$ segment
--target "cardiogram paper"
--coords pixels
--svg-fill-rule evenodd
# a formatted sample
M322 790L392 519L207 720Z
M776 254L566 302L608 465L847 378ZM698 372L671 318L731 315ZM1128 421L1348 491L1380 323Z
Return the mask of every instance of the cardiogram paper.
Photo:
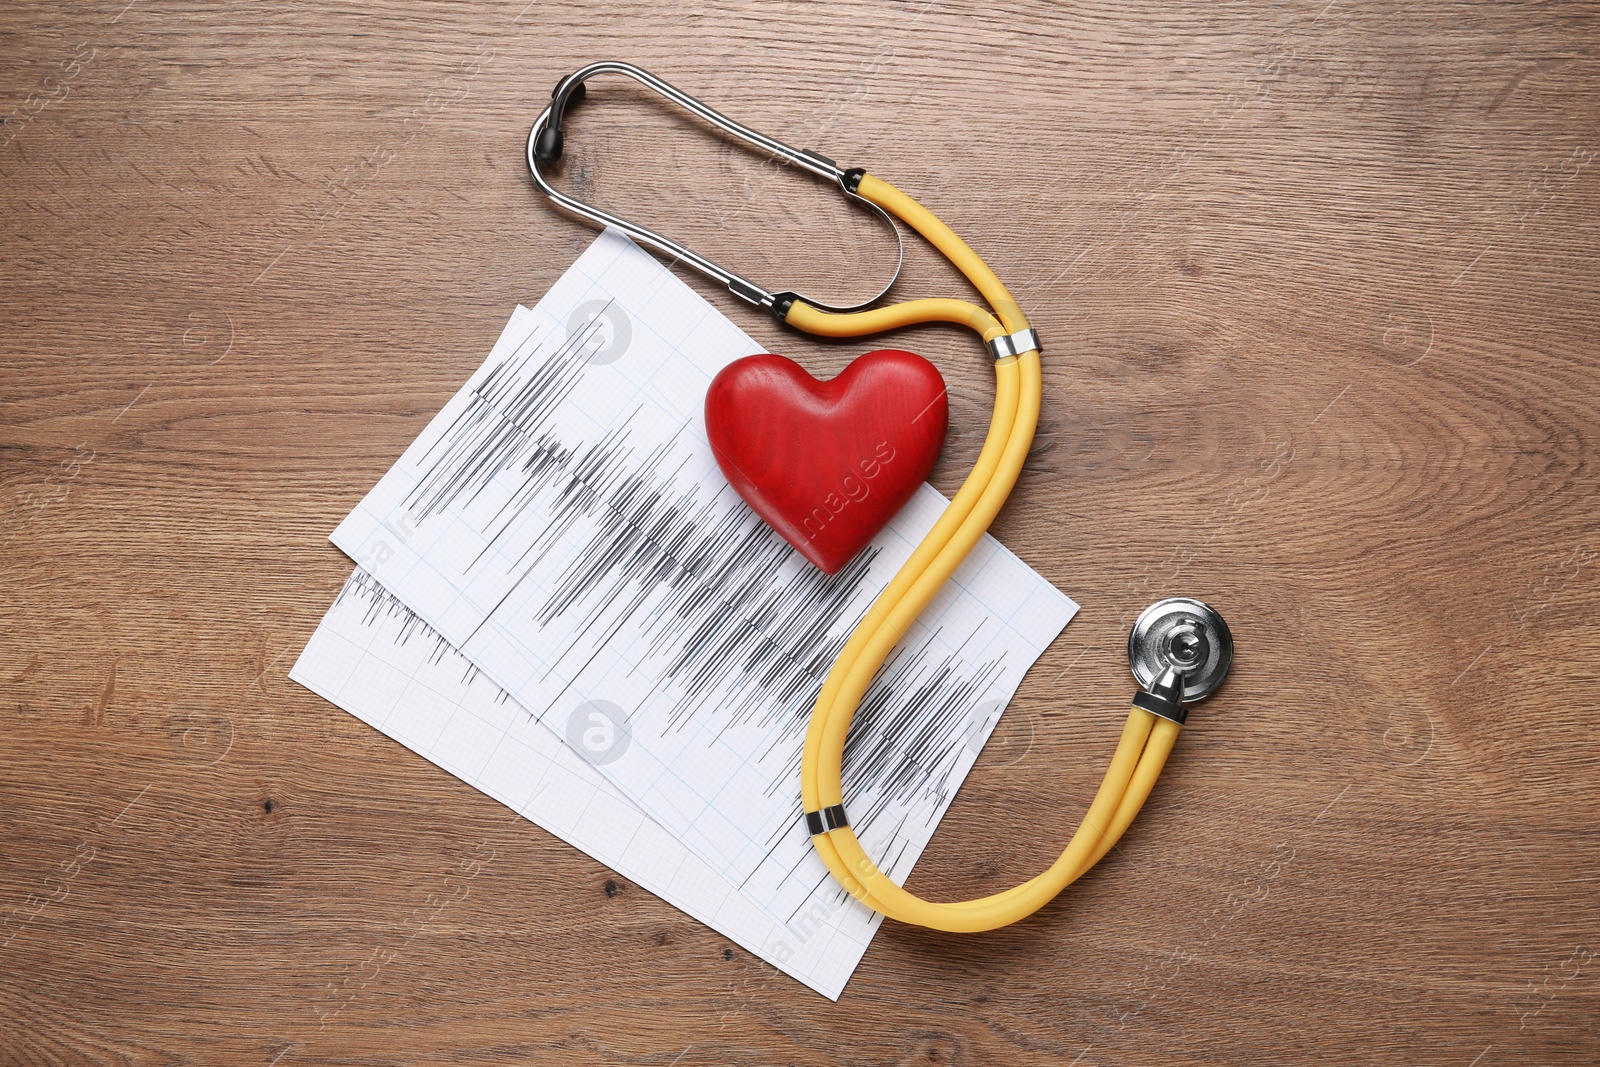
M617 872L831 999L837 999L867 945L837 939L825 915L791 926L779 923L631 802L573 747L548 730L526 731L516 741L501 744L484 760L484 739L500 732L507 717L527 714L432 629L357 567L292 669L290 677Z
M513 699L474 739L474 758L487 767L507 745L536 749L553 733L690 852L789 934L826 924L829 940L860 956L878 919L839 890L809 846L798 804L798 765L805 722L817 688L852 626L943 508L943 498L926 486L857 559L833 577L815 570L750 513L724 481L705 441L700 405L711 376L731 360L763 349L621 234L599 238L534 309L518 308L485 363L334 533L332 540ZM866 847L896 879L908 874L1023 674L1072 616L1076 606L992 539L986 537L882 668L857 717L845 763L846 808Z

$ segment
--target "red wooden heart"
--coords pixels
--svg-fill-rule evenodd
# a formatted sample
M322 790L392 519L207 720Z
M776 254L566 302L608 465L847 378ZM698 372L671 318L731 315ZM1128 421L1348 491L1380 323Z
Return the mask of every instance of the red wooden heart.
M733 488L765 522L825 573L835 574L883 528L924 481L942 448L949 415L944 382L938 370L922 357L900 350L880 350L860 356L834 379L819 382L796 363L779 355L755 355L732 362L714 377L706 395L705 412L707 432L716 460Z

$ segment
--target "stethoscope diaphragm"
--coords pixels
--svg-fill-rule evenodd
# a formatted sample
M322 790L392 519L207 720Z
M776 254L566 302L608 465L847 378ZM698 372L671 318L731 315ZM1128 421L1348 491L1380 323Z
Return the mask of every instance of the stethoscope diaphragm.
M1128 648L1130 667L1140 687L1147 690L1167 669L1175 670L1183 677L1181 702L1189 703L1203 699L1219 686L1230 669L1233 650L1231 633L1221 615L1203 601L1184 597L1172 597L1153 603L1139 615L1130 633Z

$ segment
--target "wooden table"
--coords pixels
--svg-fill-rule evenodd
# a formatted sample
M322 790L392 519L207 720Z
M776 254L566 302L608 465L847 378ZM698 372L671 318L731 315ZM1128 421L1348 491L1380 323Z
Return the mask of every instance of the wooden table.
M213 5L115 1L6 10L0 144L5 210L0 296L0 648L0 1060L6 1063L1111 1064L1247 1063L1592 1064L1600 1054L1598 479L1600 38L1591 4L982 5L851 3ZM1153 801L1117 854L1034 920L987 936L943 936L886 924L836 1006L286 679L287 671L351 566L324 537L480 361L515 302L534 302L593 236L534 196L521 157L526 130L559 75L600 56L632 59L758 128L882 174L940 211L1012 284L1046 340L1046 414L1028 474L994 532L1085 607L1030 677L911 881L929 897L977 895L1030 876L1058 850L1098 780L1131 689L1123 652L1127 623L1146 602L1182 591L1222 607L1240 650L1228 685L1195 713ZM774 284L860 292L891 264L878 232L805 177L762 164L611 80L575 116L564 180ZM967 337L929 327L905 334L950 380L953 432L934 481L950 491L976 455L991 379ZM797 337L689 278L756 337L831 374L860 349ZM903 293L960 293L950 270L914 246ZM493 856L461 894L444 889L473 855Z

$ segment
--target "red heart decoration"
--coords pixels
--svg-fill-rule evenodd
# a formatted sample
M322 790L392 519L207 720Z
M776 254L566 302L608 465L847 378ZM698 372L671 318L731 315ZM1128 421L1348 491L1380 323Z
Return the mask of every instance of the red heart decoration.
M947 427L948 409L944 382L937 368L920 356L901 350L879 350L858 357L837 378L820 382L792 360L773 354L746 357L729 364L712 379L705 401L706 429L715 458L733 488L762 519L811 562L830 575L837 572L885 526L923 482L940 454Z

